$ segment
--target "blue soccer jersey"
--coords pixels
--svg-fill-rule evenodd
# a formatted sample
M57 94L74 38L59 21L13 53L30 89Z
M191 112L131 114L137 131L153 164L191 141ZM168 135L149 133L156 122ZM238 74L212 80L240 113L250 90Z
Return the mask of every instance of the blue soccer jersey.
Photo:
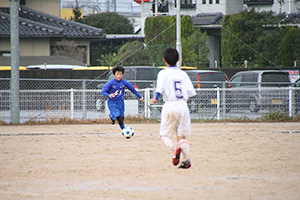
M134 87L131 83L124 79L122 79L119 81L115 80L117 79L112 79L105 84L102 89L102 93L101 94L107 97L109 97L110 94L114 93L115 95L115 97L109 99L108 101L115 100L119 100L123 99L125 90L125 88L127 88L132 92L140 99L141 97L141 95L136 91Z
M101 94L107 97L109 97L107 104L109 108L110 112L110 116L112 120L117 120L118 115L124 117L124 113L125 109L123 97L125 92L125 88L127 88L132 92L140 99L141 95L136 91L134 87L131 83L124 79L122 79L119 81L115 80L117 79L112 79L105 84L102 89L102 93ZM115 93L115 97L111 98L108 96L113 93L114 95Z

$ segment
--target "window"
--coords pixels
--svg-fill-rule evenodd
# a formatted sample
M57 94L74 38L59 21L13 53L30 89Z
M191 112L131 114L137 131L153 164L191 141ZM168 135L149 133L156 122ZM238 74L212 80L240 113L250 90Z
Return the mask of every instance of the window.
M220 0L216 0L216 4L219 4L220 2Z
M232 79L231 82L231 87L237 87L241 85L242 77L242 75L238 75Z
M259 76L255 73L247 73L243 75L243 79L242 80L243 84L241 85L246 86L255 86L257 82L257 77Z
M9 51L0 51L0 56L9 57L11 56L11 52Z
M268 72L266 72L262 74L262 86L265 87L286 87L288 86L290 81L289 80L288 74L282 72L278 73ZM279 84L280 83L282 84Z
M213 0L209 0L209 4L212 4L213 2Z
M206 4L206 0L202 0L202 4Z
M181 8L184 9L196 9L196 0L183 0L179 1L181 2ZM175 8L177 4L177 0L175 0Z
M274 0L244 0L244 4L253 5L264 5L273 4L274 2Z

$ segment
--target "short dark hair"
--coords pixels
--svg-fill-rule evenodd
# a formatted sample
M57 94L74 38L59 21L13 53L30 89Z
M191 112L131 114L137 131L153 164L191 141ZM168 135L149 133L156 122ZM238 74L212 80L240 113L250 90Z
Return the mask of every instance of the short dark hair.
M164 53L164 58L167 63L171 66L175 66L179 58L179 56L178 51L174 48L167 48Z
M114 74L118 71L122 72L123 75L125 70L124 68L120 66L117 66L112 69L112 73Z

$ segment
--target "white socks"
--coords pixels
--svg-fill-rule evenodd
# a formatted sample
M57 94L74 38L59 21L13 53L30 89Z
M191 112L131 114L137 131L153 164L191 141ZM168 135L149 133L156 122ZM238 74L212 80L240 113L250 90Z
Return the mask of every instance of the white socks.
M184 158L184 160L190 160L189 149L189 145L187 140L185 139L181 139L179 142L179 147L181 148ZM164 136L161 137L163 138L161 138L164 144L168 147L172 149L172 151L174 151L176 146L175 145L172 139L168 137Z
M186 139L182 139L179 141L179 145L182 151L184 158L184 160L190 160L189 149L189 145L187 140Z
M164 144L168 147L169 147L174 151L175 150L175 146L173 140L171 138L164 136L161 137L161 138Z

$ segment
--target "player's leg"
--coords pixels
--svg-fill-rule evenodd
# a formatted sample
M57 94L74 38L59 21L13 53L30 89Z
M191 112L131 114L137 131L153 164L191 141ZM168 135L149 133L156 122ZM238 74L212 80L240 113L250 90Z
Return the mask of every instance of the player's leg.
M161 117L160 135L162 136L162 140L165 145L171 149L174 153L172 158L172 162L175 166L179 164L180 160L181 149L180 148L172 139L176 132L178 121L177 114L175 110L176 106L171 103L165 103L162 110Z
M190 150L188 141L183 137L178 137L179 143L179 148L181 149L183 156L183 161L179 167L180 168L189 168L191 167L190 156Z
M116 116L120 115L119 114L119 112L117 108L116 107L116 102L114 101L107 101L107 104L110 111L110 115L109 116L112 122L112 126L113 125L115 124L115 120L117 120Z
M172 121L171 116L168 112L168 105L166 104L164 104L162 109L161 116L160 132L161 138L164 144L168 147L174 151L176 146L175 145L173 140L172 137L175 132L174 128L172 128L170 127L171 121Z
M177 139L178 143L183 155L183 161L180 166L179 168L187 168L191 167L190 156L190 147L187 139L185 138L190 135L191 130L190 117L187 105L186 106L182 105L181 104L182 111L181 116L180 114L181 118L179 121L177 132Z
M121 129L123 129L125 127L124 122L124 120L122 116L118 116L117 119L118 122Z
M165 145L171 149L172 149L173 152L175 150L175 146L174 141L170 138L164 135L164 136L161 137L162 140Z
M124 101L122 100L118 100L117 103L117 105L119 112L120 115L117 117L117 120L121 129L123 129L125 127L124 122L124 118L125 108Z
M115 124L115 120L113 119L111 113L109 116L112 122L112 126L113 125Z

